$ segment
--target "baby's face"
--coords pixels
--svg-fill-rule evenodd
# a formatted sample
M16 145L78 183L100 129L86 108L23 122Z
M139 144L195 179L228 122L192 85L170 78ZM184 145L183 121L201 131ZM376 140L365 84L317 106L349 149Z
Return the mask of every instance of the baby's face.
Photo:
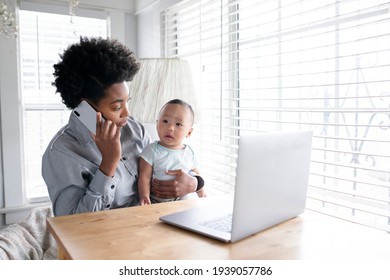
M157 130L160 140L160 144L166 147L173 149L183 149L183 142L186 137L189 137L192 132L192 125L193 121L190 109L185 106L178 104L168 104L164 106L159 115L159 119L157 121Z

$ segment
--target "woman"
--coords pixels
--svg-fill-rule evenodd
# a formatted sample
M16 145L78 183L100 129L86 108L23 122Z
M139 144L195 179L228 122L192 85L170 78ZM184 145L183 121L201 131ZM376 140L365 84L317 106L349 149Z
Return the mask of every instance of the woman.
M58 131L49 144L42 158L42 175L46 183L53 206L53 211L56 216L118 208L138 205L137 183L138 173L138 155L151 140L141 123L129 116L127 105L129 97L129 92L126 81L131 81L139 69L139 65L131 51L116 40L97 38L80 38L80 42L69 46L60 57L61 61L54 65L54 71L55 80L53 84L61 96L63 103L70 109L77 107L81 101L85 100L98 111L97 116L96 136L91 133L74 114L70 115L68 124ZM153 181L153 191L166 198L181 196L196 191L198 182L202 182L201 178L197 179L179 170L169 172L177 178L170 181Z

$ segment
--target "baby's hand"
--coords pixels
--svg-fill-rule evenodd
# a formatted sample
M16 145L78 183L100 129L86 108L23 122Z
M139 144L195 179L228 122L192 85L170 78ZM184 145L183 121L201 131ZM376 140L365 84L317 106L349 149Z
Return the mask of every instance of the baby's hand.
M151 203L150 198L148 197L141 197L140 199L140 203L138 203L142 206L143 205L150 205Z
M205 193L204 187L202 188L198 191L196 192L199 198L206 197L207 197L206 192Z

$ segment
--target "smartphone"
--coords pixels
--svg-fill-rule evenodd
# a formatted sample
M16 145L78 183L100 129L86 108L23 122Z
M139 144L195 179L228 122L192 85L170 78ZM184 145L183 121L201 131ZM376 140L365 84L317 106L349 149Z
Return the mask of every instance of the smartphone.
M95 136L96 134L96 116L97 112L87 101L83 100L76 108L74 108L72 113L91 131Z

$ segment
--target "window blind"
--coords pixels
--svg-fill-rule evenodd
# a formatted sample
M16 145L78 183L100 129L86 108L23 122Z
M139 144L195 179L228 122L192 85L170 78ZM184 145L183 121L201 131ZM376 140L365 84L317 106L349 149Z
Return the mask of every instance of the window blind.
M24 171L27 197L32 200L47 196L46 186L41 176L41 162L42 156L50 140L61 127L67 123L70 111L62 104L59 94L55 94L55 89L52 85L54 69L53 65L58 62L60 53L70 44L79 41L80 36L107 36L107 25L105 19L85 17L73 17L66 15L20 10L19 15L20 43L20 55L21 83L23 118L24 154L25 162Z
M241 1L237 0L203 1L183 0L162 12L162 24L163 52L166 57L179 57L190 62L201 103L202 117L197 129L192 135L197 137L196 142L202 163L202 173L215 192L232 192L234 183L238 138L242 134L286 130L312 130L314 134L307 205L310 209L390 232L390 55L390 1L336 0L313 1L305 0L285 0Z

